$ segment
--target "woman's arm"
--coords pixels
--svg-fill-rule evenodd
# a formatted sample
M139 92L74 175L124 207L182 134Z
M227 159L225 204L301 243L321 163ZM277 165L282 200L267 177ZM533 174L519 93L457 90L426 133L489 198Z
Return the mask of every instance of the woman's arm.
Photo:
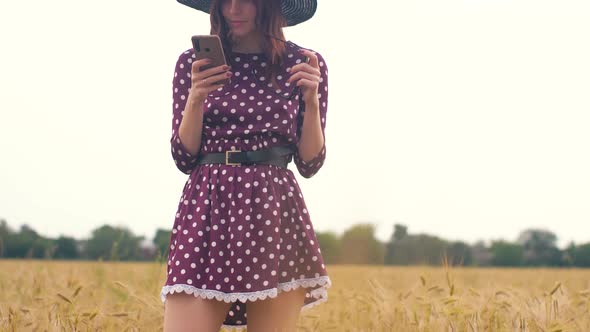
M328 68L322 56L316 52L317 62L317 67L320 75L316 93L309 92L301 95L299 116L298 121L298 137L299 135L298 147L294 156L294 162L300 174L306 178L310 178L320 170L324 163L326 156L325 131L328 102ZM309 63L313 65L313 59Z
M200 104L190 96L191 84L191 71L193 58L187 51L180 55L176 65L173 81L173 111L171 145L171 153L174 161L178 169L186 174L190 174L196 165L196 159L201 143L202 126L203 120L202 103Z
M319 103L316 101L312 103L305 103L305 115L303 121L301 132L301 137L298 146L298 155L302 162L309 163L313 158L319 154L324 146L324 137L321 122Z

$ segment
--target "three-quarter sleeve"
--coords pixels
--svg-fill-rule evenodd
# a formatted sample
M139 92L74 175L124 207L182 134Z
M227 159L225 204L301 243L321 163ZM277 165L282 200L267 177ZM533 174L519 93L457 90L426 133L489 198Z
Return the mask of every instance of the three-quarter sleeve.
M183 117L184 111L191 85L191 72L193 59L189 51L184 51L179 57L176 64L172 83L173 93L172 135L170 140L172 157L178 169L186 174L190 174L196 165L196 156L190 154L180 139L178 130Z
M321 74L318 89L318 94L320 118L322 134L324 143L317 155L307 162L301 159L297 148L293 159L299 173L305 178L310 178L320 170L324 163L326 156L326 138L325 133L326 121L326 117L328 105L328 68L326 63L322 56L319 53L315 52L316 56L317 56ZM301 133L303 124L303 118L305 110L305 104L300 98L300 111L298 117L297 137L301 137Z

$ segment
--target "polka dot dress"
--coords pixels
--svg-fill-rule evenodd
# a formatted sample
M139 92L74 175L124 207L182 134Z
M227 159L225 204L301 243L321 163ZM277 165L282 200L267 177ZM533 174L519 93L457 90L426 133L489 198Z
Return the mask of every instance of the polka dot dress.
M247 302L276 297L279 293L303 287L307 290L302 311L327 300L327 290L331 284L305 201L293 171L273 165L252 165L196 164L196 157L189 153L178 136L178 132L191 84L191 65L195 58L193 49L181 53L177 61L173 81L173 108L171 152L177 168L189 176L182 191L171 234L167 267L167 280L161 291L161 301L165 302L167 294L181 292L232 303L223 324L225 328L245 328L247 323ZM299 93L290 100L284 96L295 86L286 82L292 66L301 62L304 57L293 45L286 44L286 56L277 77L278 86L271 83L264 70L269 64L264 54L232 53L230 66L233 74L230 83L211 93L205 101L201 153L220 152L228 150L256 150L296 143L300 140L305 106ZM325 160L326 144L312 160L305 162L295 152L292 164L303 177L310 178L319 171ZM321 73L319 89L320 118L324 142L328 94L327 65L317 52Z

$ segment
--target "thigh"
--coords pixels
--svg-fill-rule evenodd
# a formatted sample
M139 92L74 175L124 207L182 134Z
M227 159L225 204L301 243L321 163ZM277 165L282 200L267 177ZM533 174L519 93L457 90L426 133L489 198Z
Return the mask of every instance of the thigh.
M214 299L206 299L182 292L167 295L165 303L164 324L164 332L184 332L195 331L198 325L200 331L209 332L218 332L229 310L231 303L228 303Z
M296 326L305 298L306 291L304 287L300 287L290 291L284 291L278 294L277 298L268 298L264 300L255 301L251 302L247 302L246 308L247 312L247 326L248 330L266 332L287 332L296 331Z

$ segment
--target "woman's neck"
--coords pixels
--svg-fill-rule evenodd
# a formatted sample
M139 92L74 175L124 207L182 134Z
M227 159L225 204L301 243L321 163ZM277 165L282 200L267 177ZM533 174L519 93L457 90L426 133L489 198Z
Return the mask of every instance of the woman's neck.
M233 40L232 50L236 52L245 53L262 53L263 49L262 45L263 45L261 36L256 34L252 34Z

